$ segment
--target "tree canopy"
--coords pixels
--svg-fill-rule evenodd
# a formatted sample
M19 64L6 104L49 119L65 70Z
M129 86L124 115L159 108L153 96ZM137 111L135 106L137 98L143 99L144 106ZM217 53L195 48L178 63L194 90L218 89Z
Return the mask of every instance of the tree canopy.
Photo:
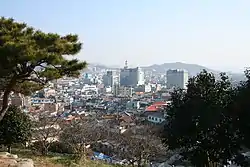
M0 20L0 73L1 89L3 93L3 104L0 113L0 121L3 117L8 108L8 98L11 91L24 93L26 94L31 92L24 88L28 87L33 90L40 89L51 80L59 79L64 76L74 77L78 76L81 70L86 67L86 62L81 62L76 59L66 59L65 56L76 55L81 50L82 44L79 40L77 35L60 35L56 33L46 33L36 29L24 23L20 23L12 19L2 17Z
M241 144L244 148L250 148L250 124L249 120L250 114L250 105L249 101L250 97L250 71L248 68L245 72L245 75L247 79L246 81L242 81L241 84L236 87L234 96L233 101L229 107L229 110L232 116L234 129L238 132L238 139Z
M235 119L233 116L234 111L231 107L237 94L232 86L228 77L222 73L219 80L216 80L214 75L203 70L201 73L189 80L186 91L182 90L177 90L172 93L172 103L166 112L168 113L167 122L165 126L163 137L166 144L171 150L179 150L182 156L192 162L196 166L209 166L212 164L218 165L227 164L229 160L231 160L238 155L242 145L240 138L241 135L238 126L234 126Z
M10 106L7 113L5 115L3 119L0 123L0 144L2 144L9 147L9 148L14 144L20 143L23 144L30 139L31 135L32 125L30 118L23 112L18 108L14 106Z

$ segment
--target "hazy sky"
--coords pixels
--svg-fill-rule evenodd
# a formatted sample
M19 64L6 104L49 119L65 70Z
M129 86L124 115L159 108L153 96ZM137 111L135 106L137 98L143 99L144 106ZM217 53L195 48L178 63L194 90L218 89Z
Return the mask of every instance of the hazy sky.
M0 14L7 17L12 17L19 21L24 21L35 27L48 32L57 32L62 34L71 33L77 33L84 44L83 50L79 55L80 59L108 65L123 65L126 59L130 65L143 65L158 64L168 62L177 62L194 63L221 70L231 70L238 71L246 66L250 66L250 0L38 0L0 0Z

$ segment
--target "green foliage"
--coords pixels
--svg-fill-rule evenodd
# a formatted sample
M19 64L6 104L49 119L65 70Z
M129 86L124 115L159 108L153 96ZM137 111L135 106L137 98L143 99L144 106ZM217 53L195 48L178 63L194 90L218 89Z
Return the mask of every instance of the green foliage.
M3 119L0 123L0 144L6 145L7 146L11 146L14 144L18 143L22 144L26 142L30 139L31 135L31 130L32 126L30 118L23 112L18 108L14 106L10 106L7 113L5 115Z
M229 80L225 74L221 74L220 80L216 80L213 74L203 70L200 74L190 79L187 86L187 91L177 90L172 94L172 104L167 111L168 113L167 123L164 130L164 141L171 150L179 149L184 158L190 160L195 166L209 166L210 163L225 164L240 152L241 144L239 138L239 132L235 126L233 126L233 119L231 114L229 111L229 106L233 103L233 99L235 93Z
M0 121L7 110L7 98L11 91L19 92L27 94L31 92L24 89L29 87L33 90L39 89L50 81L63 77L63 76L76 77L80 74L80 70L86 67L86 62L80 62L76 59L67 59L64 57L77 54L81 49L82 44L78 40L78 36L70 34L64 36L54 33L45 33L39 30L36 30L32 27L28 26L24 23L20 23L13 20L2 17L0 21L1 28L0 29L0 81L1 89L4 93L3 106L0 117Z
M44 85L36 83L27 81L25 81L25 82L17 84L14 88L14 89L16 93L20 93L26 96L30 95L35 92L35 91L40 90L44 87L42 86Z
M247 79L246 81L242 81L241 84L236 87L234 94L233 101L230 105L229 107L229 111L232 117L234 130L238 132L238 140L241 144L242 147L250 149L250 124L249 120L250 114L250 109L249 111L250 105L249 101L250 97L250 69L245 70L245 75ZM246 157L241 156L237 156L235 161L239 164L243 164L247 167L246 161Z
M81 49L81 44L78 40L77 35L71 35L61 36L57 34L51 33L45 33L39 30L36 30L32 27L27 26L25 23L20 23L16 22L12 19L1 18L0 21L1 26L0 33L0 55L1 53L0 62L0 67L1 71L0 76L10 79L14 78L17 82L28 81L33 81L37 83L45 83L50 80L56 79L66 75L67 76L76 76L79 74L79 70L83 69L87 65L83 61L82 63L75 59L71 60L67 60L63 55L74 55L78 53Z
M75 35L71 35L61 36L57 34L49 33L44 33L31 27L29 27L25 24L16 22L12 19L1 18L0 21L1 25L0 34L1 34L0 39L0 51L1 55L0 60L1 75L10 79L15 76L16 81L20 82L25 81L32 81L42 83L46 83L46 81L59 78L65 75L70 76L74 76L79 74L79 70L83 69L87 63L79 63L77 59L72 60L68 60L62 55L73 55L79 52L81 48L81 44L78 40L78 37ZM42 77L46 77L46 79Z
M234 122L241 132L242 137L244 144L246 144L249 148L250 146L250 141L249 143L250 135L249 131L250 127L250 123L248 118L250 117L250 110L249 112L250 105L249 101L250 93L250 81L249 72L248 70L245 72L248 79L247 80L247 81L241 83L241 85L237 87L236 94L233 105L231 107L235 122Z

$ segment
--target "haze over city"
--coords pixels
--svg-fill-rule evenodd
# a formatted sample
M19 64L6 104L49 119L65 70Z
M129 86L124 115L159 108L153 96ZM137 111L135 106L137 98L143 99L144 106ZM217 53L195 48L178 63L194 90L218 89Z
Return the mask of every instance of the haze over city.
M83 49L79 55L79 58L86 61L108 65L117 65L122 66L127 59L132 66L140 66L173 62L180 62L198 64L218 70L239 72L248 65L249 60L250 28L249 18L250 16L250 1L244 0L208 0L210 1L186 0L173 1L167 0L119 0L90 0L54 1L44 0L35 2L31 0L13 1L1 1L0 6L1 15L5 17L12 17L19 21L23 21L30 25L47 32L58 32L62 34L71 33L79 34L80 38L84 43Z
M250 126L249 122L250 112L250 60L249 56L250 34L250 0L106 0L44 0L40 1L28 0L1 0L0 6L0 167L66 167L70 166L89 167L235 167L250 167Z

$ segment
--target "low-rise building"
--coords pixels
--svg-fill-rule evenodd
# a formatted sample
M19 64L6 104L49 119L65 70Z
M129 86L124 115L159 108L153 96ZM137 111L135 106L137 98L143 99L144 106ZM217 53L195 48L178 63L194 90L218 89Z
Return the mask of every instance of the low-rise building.
M62 111L65 109L63 108L61 103L45 103L44 106L44 110L47 111L54 112L58 112L61 108L61 112Z
M153 112L149 114L148 115L147 120L150 122L158 124L164 122L165 120L164 113L162 112Z

